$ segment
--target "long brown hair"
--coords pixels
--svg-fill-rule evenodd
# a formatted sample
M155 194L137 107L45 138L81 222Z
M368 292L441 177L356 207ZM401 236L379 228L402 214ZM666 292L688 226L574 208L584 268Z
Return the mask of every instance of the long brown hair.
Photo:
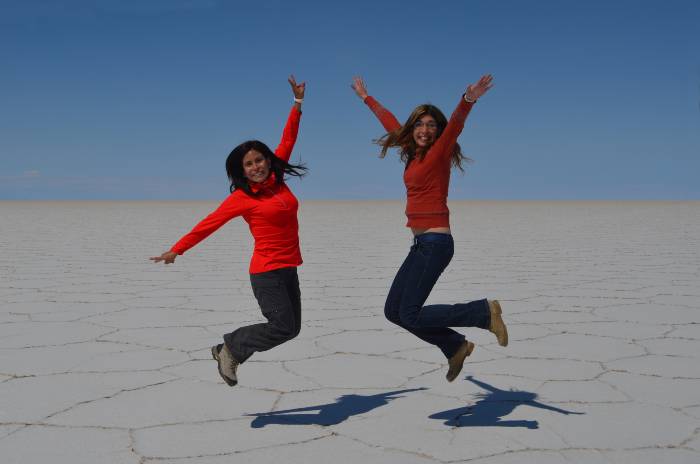
M398 149L401 161L407 164L412 160L417 157L421 160L425 157L427 150L418 152L413 136L413 130L416 123L419 119L425 115L429 115L433 117L438 125L437 129L436 140L441 136L447 124L447 120L443 113L435 106L430 104L422 104L415 108L406 121L399 129L385 134L374 142L382 147L380 158L384 158L389 148L397 147ZM452 166L457 167L460 171L464 171L462 163L471 162L472 160L462 154L460 145L456 142L451 156Z

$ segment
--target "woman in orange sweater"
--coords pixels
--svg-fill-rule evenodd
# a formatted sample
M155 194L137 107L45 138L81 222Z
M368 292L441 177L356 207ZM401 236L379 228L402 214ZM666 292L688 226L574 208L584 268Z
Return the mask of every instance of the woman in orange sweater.
M285 182L284 174L301 177L307 168L288 163L297 137L306 83L297 84L291 75L288 80L294 94L294 103L287 120L280 143L274 153L262 142L255 140L246 141L233 149L225 162L231 193L218 208L201 221L168 251L150 260L172 264L177 257L203 240L231 219L240 216L246 221L255 240L255 246L249 269L253 292L268 322L241 327L223 336L225 342L212 347L212 356L217 362L220 375L229 386L237 385L237 368L255 352L265 351L293 338L299 333L301 326L301 311L300 290L296 267L302 264L299 242L297 214L298 202Z
M447 381L453 381L461 371L465 359L474 350L474 344L449 327L477 327L489 330L496 335L499 345L506 346L508 342L507 330L502 318L498 300L478 300L467 303L428 305L424 304L437 280L453 256L454 244L451 234L447 204L450 170L453 165L461 169L465 158L457 141L469 113L476 101L492 87L492 75L484 75L478 82L467 87L449 121L437 107L427 104L416 107L403 125L387 110L368 94L362 77L354 77L351 87L368 106L388 132L376 142L382 146L381 158L385 156L388 148L397 148L401 159L405 163L404 176L407 193L406 214L408 218L407 224L414 236L414 243L393 281L385 305L385 316L392 322L404 328L421 339L438 347L448 359Z

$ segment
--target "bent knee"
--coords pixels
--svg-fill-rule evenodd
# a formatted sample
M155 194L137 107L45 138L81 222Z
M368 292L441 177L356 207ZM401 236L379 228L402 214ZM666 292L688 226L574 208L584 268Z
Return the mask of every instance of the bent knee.
M296 322L291 318L280 318L269 323L269 331L272 337L278 340L280 343L297 337L301 329L301 324Z
M389 305L385 306L384 314L386 319L395 324L400 325L401 321L399 315L398 308L395 308Z
M298 325L294 323L292 324L287 324L279 327L279 332L281 337L286 341L296 338L299 334L301 329L301 324Z
M399 311L399 317L401 325L407 328L417 328L418 324L418 313L411 311L405 311L401 310L403 311Z

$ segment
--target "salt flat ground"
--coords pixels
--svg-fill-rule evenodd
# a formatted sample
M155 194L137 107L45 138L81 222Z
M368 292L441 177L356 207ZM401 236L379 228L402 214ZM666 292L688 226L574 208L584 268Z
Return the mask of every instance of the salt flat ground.
M252 244L246 225L238 218L168 267L147 261L167 248L217 203L0 202L0 455L3 463L328 463L621 463L700 463L700 202L451 202L456 253L428 302L457 302L487 297L501 299L512 343L500 348L491 334L477 329L460 329L478 345L455 383L445 382L446 363L439 351L390 324L382 315L387 287L411 244L400 202L305 202L300 213L303 265L300 269L304 325L299 337L277 349L255 355L240 368L240 385L232 390L221 381L208 349L228 330L263 319L251 292L247 271Z

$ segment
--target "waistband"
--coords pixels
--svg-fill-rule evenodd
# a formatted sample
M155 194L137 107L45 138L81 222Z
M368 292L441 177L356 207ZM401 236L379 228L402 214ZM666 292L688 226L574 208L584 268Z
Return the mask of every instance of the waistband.
M413 245L423 243L453 244L453 238L451 234L440 233L432 232L427 232L414 236Z

